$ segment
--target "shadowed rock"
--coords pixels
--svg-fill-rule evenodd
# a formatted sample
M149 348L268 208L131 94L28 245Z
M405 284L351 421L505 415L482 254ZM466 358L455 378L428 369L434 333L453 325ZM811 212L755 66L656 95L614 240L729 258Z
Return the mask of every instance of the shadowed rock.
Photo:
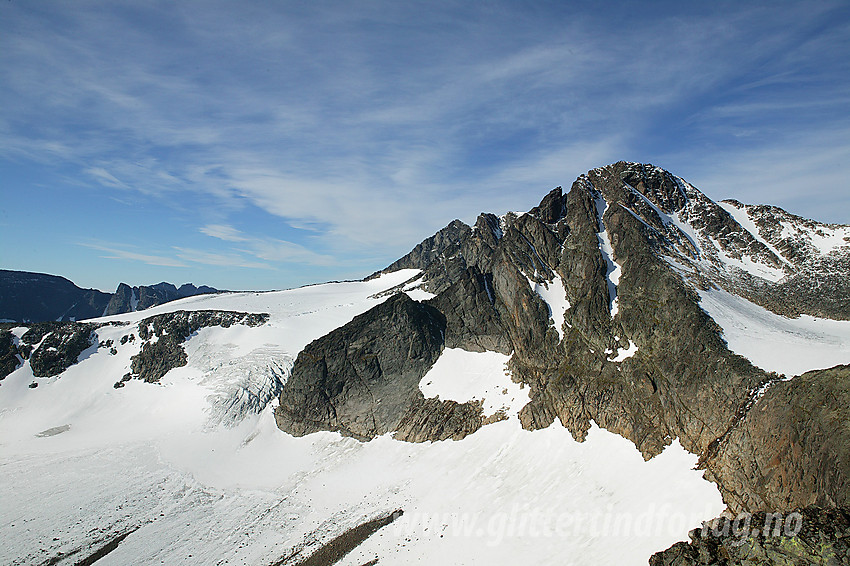
M2 380L20 366L19 351L14 342L14 337L10 331L6 330L0 330L0 382Z
M282 389L276 415L278 426L286 432L299 436L322 430L336 431L363 440L395 430L411 406L422 403L424 397L417 387L420 381L442 352L446 323L445 317L435 308L412 300L406 294L397 294L327 335L312 342L298 355L289 378Z
M61 373L77 362L80 354L92 345L93 334L98 325L84 323L39 323L30 328L22 337L21 342L29 346L40 345L28 356L34 377L51 377Z

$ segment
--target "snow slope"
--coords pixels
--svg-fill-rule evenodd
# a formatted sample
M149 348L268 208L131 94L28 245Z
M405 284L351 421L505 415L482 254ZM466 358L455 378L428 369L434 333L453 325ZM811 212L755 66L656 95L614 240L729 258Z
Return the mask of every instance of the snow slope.
M742 272L775 283L784 279L787 275L785 271L765 262L763 258L753 256L746 250L736 253L732 253L724 248L714 235L704 229L696 229L692 222L702 220L715 204L682 178L676 178L680 189L687 202L684 207L672 214L665 213L649 198L627 183L623 183L629 191L658 216L670 240L674 242L687 242L691 251L691 259L708 272L717 271L727 276L738 277ZM737 208L729 202L718 203L722 209L729 213L743 231L749 232L754 239L764 244L770 253L775 255L777 260L786 265L790 265L777 249L769 244L760 234L757 227L745 210ZM652 230L656 230L634 210L624 206L622 207ZM599 198L596 209L600 208Z
M529 401L528 390L511 380L505 365L511 357L497 352L471 352L460 349L445 348L438 360L421 380L419 387L426 398L437 397L442 400L451 400L460 403L471 401L481 401L486 418L502 410L507 415L515 415Z
M610 355L615 353L610 350L606 350L606 354L609 355L608 359L613 362L619 363L625 360L634 356L638 352L639 348L630 338L629 341L629 346L626 348L618 348L614 357Z
M706 291L699 290L700 307L723 328L723 336L731 350L748 358L752 363L760 368L789 376L798 375L810 370L829 368L839 364L850 364L850 321L839 321L803 315L795 319L784 317L773 313L747 300L717 288Z
M735 220L740 225L756 238L760 242L766 247L778 258L786 263L788 263L780 251L761 236L760 232L757 226L750 216L745 207L738 208L734 204L727 202L719 202L718 205L729 213Z
M595 197L595 204L598 220L598 227L597 236L599 247L606 264L606 278L609 294L609 306L612 319L616 316L619 310L619 300L617 294L617 287L619 284L619 279L622 272L622 267L614 260L614 252L610 237L604 223L604 215L607 210L609 205L601 195Z
M534 279L527 277L532 290L545 302L548 308L552 324L558 333L560 340L564 339L564 328L566 311L572 307L566 295L566 290L562 278L555 272L551 281L546 281L542 283L538 283Z
M300 549L302 557L351 527L401 508L406 514L368 539L341 563L359 565L378 557L381 564L645 564L651 553L685 538L689 529L724 509L717 489L693 469L696 459L675 442L662 454L646 463L631 443L595 426L584 443L577 443L559 423L535 433L522 430L516 417L497 422L460 441L409 444L384 436L365 444L330 432L294 438L278 430L273 420L274 396L303 346L385 299L372 296L406 281L416 273L407 269L366 282L336 283L278 292L204 295L109 319L123 324L99 328L98 340L116 340L137 330L135 323L154 314L176 310L219 309L270 313L269 323L259 327L202 328L185 343L189 365L170 371L158 385L132 380L120 389L112 388L139 349L139 340L117 346L117 353L91 348L67 372L32 389L28 363L11 374L0 389L0 564L24 564L75 563L118 537L127 536L97 564L272 564ZM522 392L504 371L504 358L447 349L421 385L431 393L493 400L513 416L522 405Z

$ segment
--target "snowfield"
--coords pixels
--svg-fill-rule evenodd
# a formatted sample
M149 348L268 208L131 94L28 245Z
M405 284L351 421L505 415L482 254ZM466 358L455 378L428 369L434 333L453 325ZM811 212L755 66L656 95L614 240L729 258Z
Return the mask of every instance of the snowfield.
M614 252L610 237L604 223L604 215L607 210L609 205L600 194L595 199L595 204L598 221L598 227L597 236L599 247L606 264L606 278L609 294L609 307L612 320L618 314L619 308L619 300L617 294L617 288L622 271L622 266L615 261L614 256Z
M795 376L814 369L825 369L841 364L850 364L850 321L840 321L804 315L794 319L775 314L747 300L720 289L715 288L707 291L699 290L701 308L722 327L724 337L730 350L746 357L757 367L789 376Z
M558 333L560 341L564 339L564 325L571 326L565 322L566 311L570 309L571 305L566 296L566 290L562 278L555 272L551 281L547 281L543 283L539 283L526 276L532 289L544 302L547 306L552 324Z
M494 352L470 352L455 348L446 348L437 361L421 380L419 387L426 398L438 398L444 401L451 400L460 403L471 401L481 401L485 418L504 410L505 415L515 415L529 400L528 389L512 381L506 367L510 356Z
M693 469L698 460L675 441L660 455L647 462L629 441L594 426L583 443L576 442L559 422L542 431L523 431L516 416L528 395L505 371L506 356L447 349L419 385L427 396L481 400L488 411L504 410L509 418L487 426L464 440L417 444L396 441L389 435L364 443L329 432L296 438L279 431L272 416L277 394L302 347L386 299L373 296L411 279L416 270L403 270L366 282L332 283L279 292L203 295L107 319L117 324L98 329L98 341L113 339L118 353L90 347L70 369L30 390L33 375L27 363L7 377L0 390L0 564L75 564L112 542L114 549L97 561L97 565L157 564L295 564L338 535L362 523L400 509L405 514L372 535L339 563L358 566L378 558L378 564L500 564L645 565L651 554L687 537L687 531L724 510L718 490ZM158 385L131 380L121 389L114 388L140 347L136 323L154 314L181 310L215 309L270 313L269 323L259 327L203 328L184 343L189 365L170 371ZM137 340L118 345L121 337L135 332Z

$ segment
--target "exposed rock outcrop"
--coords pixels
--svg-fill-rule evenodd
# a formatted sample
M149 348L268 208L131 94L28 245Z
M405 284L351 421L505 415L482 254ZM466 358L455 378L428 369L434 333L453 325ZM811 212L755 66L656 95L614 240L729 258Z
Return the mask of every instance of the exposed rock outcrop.
M184 366L187 362L187 356L181 344L193 333L204 327L217 326L228 327L234 324L242 324L248 326L258 326L268 321L268 314L251 314L229 311L176 311L148 317L139 323L139 336L143 341L140 353L131 358L131 369L133 376L148 382L157 382L171 369Z
M409 406L396 425L394 438L410 442L420 442L446 440L459 440L479 429L484 423L482 408L480 402L472 402L460 403L453 401L444 401L434 398L425 399L417 396Z
M106 316L142 310L168 302L187 297L201 294L218 293L216 289L206 286L196 287L191 284L184 284L179 289L170 283L163 282L156 285L132 287L124 283L120 283L103 313Z
M155 383L171 369L185 365L188 360L181 344L192 334L202 328L212 326L228 327L234 324L258 326L268 321L268 314L258 314L210 310L204 311L178 311L149 317L138 324L138 335L143 341L140 352L131 358L132 374L123 378L115 388L122 387L127 380L134 377ZM35 377L52 377L60 374L78 362L79 356L88 349L104 348L113 354L117 353L117 345L110 340L98 344L95 340L96 332L104 324L69 322L44 322L31 325L21 337L20 344L16 345L10 331L0 329L0 368L10 369L2 378L19 366L17 356L28 359ZM120 340L120 345L135 342L135 333L129 333Z
M675 438L700 458L733 512L788 510L813 504L850 508L850 422L847 367L808 373L786 382L729 350L719 327L700 306L698 291L717 286L783 315L809 314L837 319L850 319L850 227L816 223L771 207L753 207L730 201L716 204L686 181L652 165L621 162L580 175L566 195L557 187L527 214L480 215L473 227L456 220L386 269L421 268L424 287L437 296L424 304L445 318L445 346L513 353L509 366L515 379L530 385L530 401L518 415L526 429L548 427L557 417L576 438L583 439L592 421L633 441L646 458L659 453ZM384 338L386 312L370 312L352 328L332 332L303 351L281 396L280 428L299 434L320 430L338 430L364 440L390 430L404 440L459 438L483 425L476 405L442 403L417 397L416 382L429 364L387 372L342 367L362 351L400 369L406 363L400 337ZM379 417L363 384L372 378L412 395ZM415 305L409 300L394 297L384 305ZM772 543L754 541L764 550Z
M61 373L77 362L81 353L92 346L93 334L97 326L93 324L68 322L69 323L43 322L32 326L21 338L21 342L25 344L31 348L38 345L28 356L34 377L51 377Z
M299 436L322 430L334 431L363 440L402 429L402 438L418 441L460 437L480 427L483 417L480 406L425 399L418 387L420 380L443 351L446 318L432 306L414 301L404 294L398 294L323 337L312 342L298 355L289 378L282 389L276 415L278 426L286 432ZM426 423L422 421L435 412L443 416ZM425 426L439 420L437 426Z
M650 566L755 566L764 565L787 566L838 566L850 563L850 513L843 509L823 509L811 507L786 515L759 513L728 519L690 532L690 543L680 542L662 552L656 553L650 560Z
M781 256L789 273L788 278L773 285L759 286L758 291L752 292L753 299L774 311L792 317L805 314L821 317L846 320L850 319L850 279L847 275L850 268L850 230L845 226L821 223L792 214L778 207L766 205L746 205L734 200L726 200L721 204L747 215L755 226L760 238Z
M149 286L131 287L124 283L120 283L115 293L107 293L94 289L82 289L63 277L39 273L5 270L0 270L0 321L12 321L20 323L28 323L48 321L75 321L137 311L178 299L196 295L222 292L206 285L197 287L190 283L185 284L178 288L171 284L164 282Z
M423 268L427 287L438 296L428 302L447 316L446 343L454 347L515 352L510 364L516 378L531 385L531 401L519 415L527 428L547 427L557 416L577 438L583 438L592 420L632 440L647 457L659 453L673 437L680 437L687 448L698 453L723 433L747 399L750 391L767 378L764 373L727 350L715 323L700 309L695 292L658 255L670 243L621 206L607 205L627 198L637 210L642 202L648 214L656 214L659 230L665 224L644 199L651 198L669 212L689 201L676 180L664 171L620 163L580 177L566 195L557 187L526 215L481 215L473 228L465 229L456 220L435 236L422 242L395 266ZM534 284L556 284L560 280L569 305L561 328L555 328L551 307L533 289ZM613 302L608 280L606 258L599 244L603 230L613 246L613 259L623 267ZM621 362L611 362L611 353L627 347L631 340L640 347L636 355ZM728 214L718 208L714 220L706 220L705 225L726 225ZM691 242L681 233L677 245L692 254Z
M808 372L789 381L775 381L704 461L708 474L721 488L726 503L734 510L768 510L783 511L813 505L827 507L850 506L850 444L848 440L848 424L850 420L850 366L840 366L835 368Z
M504 334L499 312L496 308L492 290L493 286L492 276L483 274L474 265L461 273L456 281L436 297L427 303L440 311L447 318L445 341L446 347L465 349L471 351L497 351L509 355L512 349L510 341Z
M2 380L20 366L19 351L15 343L13 334L8 330L0 329L0 380Z

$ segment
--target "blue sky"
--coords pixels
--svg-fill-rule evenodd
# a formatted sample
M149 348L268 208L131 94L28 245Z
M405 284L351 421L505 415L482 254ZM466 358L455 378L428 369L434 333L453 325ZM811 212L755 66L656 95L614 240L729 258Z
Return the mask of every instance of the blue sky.
M113 290L120 283L192 282L230 289L276 289L326 280L360 278L388 264L454 218L472 222L479 211L527 210L555 185L568 188L576 176L594 167L622 159L655 163L689 180L711 197L773 204L822 221L850 223L850 4L844 1L762 2L256 2L244 1L118 2L0 1L0 267L60 274L82 286Z

